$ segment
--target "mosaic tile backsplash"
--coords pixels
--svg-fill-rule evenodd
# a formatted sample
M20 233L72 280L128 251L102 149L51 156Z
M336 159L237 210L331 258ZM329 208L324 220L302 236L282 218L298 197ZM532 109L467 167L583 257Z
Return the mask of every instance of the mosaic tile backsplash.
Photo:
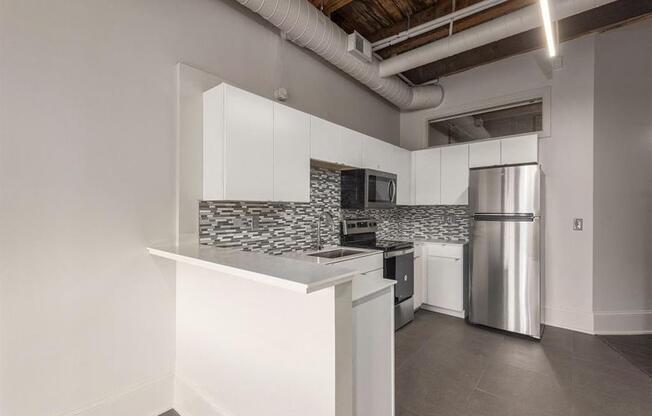
M224 247L239 247L248 251L259 251L271 254L279 254L290 251L314 249L317 245L317 219L325 212L329 212L334 218L336 226L332 228L322 223L322 242L326 245L334 245L339 243L340 196L340 172L317 168L311 168L311 203L236 202L212 201L199 201L199 233L200 243Z
M199 201L199 233L200 243L223 247L239 247L248 251L257 251L273 254L299 250L315 249L317 244L317 218L325 212L329 212L335 219L337 227L329 227L322 222L322 240L325 245L339 244L339 218L371 217L378 221L378 238L408 240L422 238L453 240L469 240L470 215L467 206L399 206L393 209L355 210L340 210L340 179L339 172L313 167L311 171L311 203L234 202L216 201Z

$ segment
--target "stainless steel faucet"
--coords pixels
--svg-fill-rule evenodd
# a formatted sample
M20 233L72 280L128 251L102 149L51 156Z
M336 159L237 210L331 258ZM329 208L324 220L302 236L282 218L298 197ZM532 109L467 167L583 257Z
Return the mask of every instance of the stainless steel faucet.
M325 219L326 224L333 228L335 227L335 222L333 217L331 213L326 211L319 215L317 223L317 250L323 249L321 233L322 225L322 218L326 218Z

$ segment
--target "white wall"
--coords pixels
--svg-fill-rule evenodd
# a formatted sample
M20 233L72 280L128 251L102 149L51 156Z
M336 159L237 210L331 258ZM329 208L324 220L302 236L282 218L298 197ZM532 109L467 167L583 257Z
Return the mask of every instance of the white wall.
M588 36L561 45L560 49L564 59L564 68L553 72L542 50L509 58L441 79L446 94L443 104L436 109L401 113L401 146L412 149L424 148L427 143L427 120L475 108L483 108L538 96L550 97L550 103L543 104L552 108L550 120L544 120L544 125L550 124L545 138L540 140L540 156L543 169L546 175L545 232L546 241L545 262L546 275L544 292L546 312L545 320L551 324L589 332L593 331L592 312L592 278L593 156L592 151L593 129L593 92L594 36ZM584 217L584 232L572 232L572 217Z
M596 44L595 120L595 187L594 204L595 228L594 251L596 331L614 333L637 331L652 331L652 62L652 20L643 22L599 35Z
M274 30L230 0L60 0L56 1L3 0L0 5L0 252L0 412L3 416L92 415L104 414L153 415L172 404L170 376L174 363L174 265L152 259L143 248L155 241L172 241L175 235L175 137L176 63L183 60L270 98L274 87L288 87L291 105L377 137L395 141L398 136L398 111L373 93L306 52L281 41Z

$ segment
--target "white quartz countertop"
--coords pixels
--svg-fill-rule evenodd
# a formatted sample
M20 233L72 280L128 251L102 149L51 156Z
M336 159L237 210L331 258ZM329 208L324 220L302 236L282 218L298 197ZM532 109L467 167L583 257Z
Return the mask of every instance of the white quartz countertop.
M352 301L354 307L369 300L386 288L391 287L396 284L395 280L380 278L368 275L357 275L352 282Z
M305 293L309 293L352 280L357 275L356 271L333 265L325 266L282 256L275 256L262 253L248 252L235 249L226 249L213 247L193 242L184 243L174 246L148 247L149 254L233 275L271 285Z
M415 243L431 243L442 244L459 245L463 245L468 244L468 241L464 240L450 240L431 238L433 239L423 238L416 238L412 240Z
M337 264L347 261L382 253L380 250L367 249L355 247L331 246L318 251L292 252L283 254L282 256L306 262L327 265L330 267L341 267ZM354 306L366 302L385 289L393 286L396 282L390 279L385 279L372 274L364 275L357 273L352 281L352 301ZM312 256L309 254L339 249L358 251L359 253L331 259ZM341 268L347 268L347 264L342 264Z

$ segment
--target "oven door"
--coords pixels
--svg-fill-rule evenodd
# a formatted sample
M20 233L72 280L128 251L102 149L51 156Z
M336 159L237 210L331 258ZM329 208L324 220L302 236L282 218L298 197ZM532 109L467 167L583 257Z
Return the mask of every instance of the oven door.
M384 253L384 278L389 279L396 280L396 284L394 288L395 294L395 303L397 304L413 296L414 290L414 249L411 248L402 250L392 251Z
M396 186L397 179L396 175L389 173L371 170L366 170L365 180L366 182L366 204L367 208L390 208L396 206L397 184Z

